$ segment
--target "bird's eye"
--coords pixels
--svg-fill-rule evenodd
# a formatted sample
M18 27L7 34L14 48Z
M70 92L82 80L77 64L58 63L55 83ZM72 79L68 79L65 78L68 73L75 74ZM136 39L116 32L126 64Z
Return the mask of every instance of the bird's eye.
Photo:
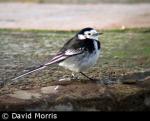
M91 35L91 33L88 33L88 35Z

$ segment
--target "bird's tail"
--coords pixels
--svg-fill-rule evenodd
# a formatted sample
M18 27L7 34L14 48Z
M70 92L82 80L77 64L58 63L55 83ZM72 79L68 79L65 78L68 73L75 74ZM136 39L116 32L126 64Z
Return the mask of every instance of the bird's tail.
M38 67L35 69L25 73L10 80L14 81L22 77L32 73L43 69L47 67L48 66L42 65L39 67Z
M25 73L10 80L14 81L22 77L32 73L43 69L52 64L60 62L67 58L67 56L65 56L62 54L57 54L59 55L55 56L48 62L43 65L40 66L35 69Z

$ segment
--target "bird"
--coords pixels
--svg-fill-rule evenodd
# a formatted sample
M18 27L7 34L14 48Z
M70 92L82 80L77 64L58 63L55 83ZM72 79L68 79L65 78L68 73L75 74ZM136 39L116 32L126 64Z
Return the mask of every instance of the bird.
M70 39L66 42L62 48L49 60L45 63L41 65L36 68L25 73L12 79L12 80L16 80L18 79L34 72L42 70L49 66L53 64L57 64L60 66L73 72L76 72L81 74L91 80L94 80L82 72L84 71L95 65L99 57L101 50L101 44L99 40L99 36L103 33L97 32L94 28L90 27L87 27L82 29L77 33Z

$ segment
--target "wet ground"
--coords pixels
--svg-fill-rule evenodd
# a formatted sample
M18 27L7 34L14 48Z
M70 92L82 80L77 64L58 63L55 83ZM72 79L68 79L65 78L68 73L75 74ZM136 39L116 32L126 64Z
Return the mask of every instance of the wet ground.
M140 29L111 30L101 31L104 33L101 37L102 52L99 60L97 64L85 73L91 77L98 80L95 82L90 82L85 78L79 74L80 80L76 80L69 82L63 83L57 82L61 78L66 77L71 75L71 72L55 65L51 66L40 72L34 73L18 80L19 81L11 84L10 79L14 77L23 73L25 69L31 69L46 61L59 50L66 41L68 39L75 35L76 31L58 31L22 30L0 29L0 78L1 82L8 82L5 86L0 88L1 104L1 109L5 107L7 109L6 102L10 107L17 105L16 99L25 100L18 103L21 107L25 104L30 104L25 101L33 97L37 99L45 98L43 95L51 94L55 94L54 88L62 84L62 91L55 95L50 96L55 103L58 99L61 104L63 100L60 100L67 96L72 99L74 99L74 96L82 102L83 100L97 98L96 96L100 96L104 89L105 90L109 89L111 93L116 92L117 95L124 95L132 96L129 94L133 94L135 89L137 95L140 88L137 87L133 88L134 86L129 87L121 83L135 84L135 83L147 80L146 83L149 82L150 70L150 40L150 28ZM48 107L45 108L41 107L37 109L48 110L55 110L54 108ZM69 109L74 110L76 109L70 108L70 103L67 102L67 108L61 110ZM58 111L63 105L58 104L56 106ZM118 86L113 86L109 88L109 84L118 84ZM92 108L85 108L84 110L95 110ZM142 90L149 89L145 87L149 85L148 83ZM86 98L81 98L81 95L86 95ZM78 110L82 110L80 106L79 105ZM46 96L46 101L50 98ZM34 99L31 101L38 103ZM52 105L53 107L53 102L48 102ZM96 93L98 89L101 92ZM107 86L102 84L108 84L108 88ZM88 94L87 90L91 90ZM87 101L87 105L91 105ZM40 91L43 93L37 93ZM67 99L65 98L65 104ZM149 103L149 97L148 99L148 105ZM6 100L12 100L8 102ZM34 110L29 108L27 109Z

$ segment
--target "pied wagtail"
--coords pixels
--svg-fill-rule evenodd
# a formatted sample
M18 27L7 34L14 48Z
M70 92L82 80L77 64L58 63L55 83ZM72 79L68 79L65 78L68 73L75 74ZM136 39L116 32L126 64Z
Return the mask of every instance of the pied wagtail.
M20 78L24 76L43 69L52 64L53 64L57 63L58 65L70 70L73 72L78 72L80 73L89 79L92 80L94 80L87 76L82 72L84 71L92 66L96 63L98 59L100 54L101 46L100 42L98 39L98 38L101 33L98 33L95 29L88 27L89 28L85 28L80 31L72 38L64 44L64 45L56 55L48 62L42 65L41 65L35 69L25 73L19 76L12 79L13 80L19 79Z

